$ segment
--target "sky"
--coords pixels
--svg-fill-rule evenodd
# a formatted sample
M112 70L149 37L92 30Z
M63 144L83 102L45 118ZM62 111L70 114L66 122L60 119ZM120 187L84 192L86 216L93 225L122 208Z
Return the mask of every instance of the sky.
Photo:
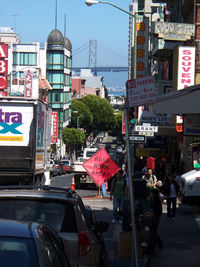
M57 0L57 27L64 35L64 17L66 12L66 37L69 38L72 44L73 66L76 67L88 67L89 61L89 40L97 40L97 66L128 66L128 47L129 25L129 15L107 4L96 4L91 6L87 6L84 0ZM55 27L55 12L56 0L36 0L32 1L18 0L7 0L1 5L0 14L0 27L13 27L15 31L20 37L23 42L46 42L49 34ZM109 0L114 4L128 11L131 0Z

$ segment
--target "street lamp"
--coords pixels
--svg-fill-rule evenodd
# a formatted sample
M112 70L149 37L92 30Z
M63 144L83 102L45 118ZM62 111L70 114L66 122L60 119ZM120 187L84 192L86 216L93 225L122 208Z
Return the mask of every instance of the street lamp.
M77 130L79 127L79 118L83 116L84 115L80 115L78 116L77 117ZM73 113L78 114L78 111L76 110L74 110Z
M105 1L99 1L91 0L87 0L85 1L86 5L91 6L91 5L100 3L107 4L113 6L118 9L119 9L124 12L132 16L136 16L132 13L131 13L124 9L112 3Z
M128 161L128 172L129 182L131 209L132 229L132 244L133 246L131 260L132 258L132 266L137 267L138 267L138 263L137 242L136 233L135 216L134 197L133 184L132 177L131 162L130 153L131 153L129 140L129 136L128 115L128 106L126 102L125 111L125 118L126 138L127 153ZM134 57L133 55L134 60L133 64L134 72L133 77L135 80L136 76L136 21L136 14L131 13L126 10L123 9L116 5L106 1L85 0L85 3L89 6L100 3L110 5L126 13L134 18L134 29L133 27L134 35Z
M78 116L77 117L77 130L79 127L79 118L83 116L84 115L80 115Z
M133 17L134 21L133 35L134 37L134 47L133 64L133 77L131 78L135 79L136 77L136 57L137 53L136 44L137 46L136 37L136 31L137 33L136 24L136 13L134 14L114 4L106 1L87 0L85 0L85 4L89 6L90 6L94 4L107 4L112 6L120 10Z

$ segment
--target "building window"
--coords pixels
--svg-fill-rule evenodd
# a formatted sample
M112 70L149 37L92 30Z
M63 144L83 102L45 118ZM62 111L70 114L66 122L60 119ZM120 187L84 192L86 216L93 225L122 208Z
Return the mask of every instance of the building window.
M23 65L36 66L37 64L37 55L36 53L22 52L13 52L13 65Z
M65 75L65 83L63 83L67 86L70 86L70 76L66 74Z
M54 69L63 70L64 68L64 54L56 53L48 53L47 56L47 69L52 69L56 70Z
M64 74L62 73L47 73L47 77L49 82L55 84L63 84Z

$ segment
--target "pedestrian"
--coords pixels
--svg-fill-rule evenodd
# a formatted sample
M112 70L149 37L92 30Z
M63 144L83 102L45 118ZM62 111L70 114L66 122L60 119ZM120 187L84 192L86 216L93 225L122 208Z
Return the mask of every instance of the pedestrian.
M157 183L157 178L153 173L152 169L150 168L148 168L147 173L148 174L144 174L142 177L142 180L143 178L146 182L147 195L149 196L150 192L153 187L154 189Z
M114 178L111 184L110 199L111 200L113 200L113 218L112 223L116 223L117 222L122 223L122 218L120 213L123 208L123 203L127 189L126 181L123 176L123 171L120 169L117 173L117 174Z
M175 180L178 184L181 191L181 185L182 187L181 181L181 177L176 170L175 170L173 174L175 178Z
M150 194L150 209L152 209L154 214L153 217L153 221L152 225L150 242L149 247L149 253L151 254L153 253L156 246L161 250L163 249L163 244L158 234L158 230L161 214L162 216L162 205L161 200L159 195L159 191L155 188L152 188Z
M102 197L107 197L107 194L108 184L106 180L101 186L102 193Z
M174 173L168 175L165 181L163 190L166 197L167 205L167 215L168 219L176 220L175 219L176 213L176 209L177 197L178 197L180 192L180 188L177 182L176 182ZM172 209L171 207L172 205Z

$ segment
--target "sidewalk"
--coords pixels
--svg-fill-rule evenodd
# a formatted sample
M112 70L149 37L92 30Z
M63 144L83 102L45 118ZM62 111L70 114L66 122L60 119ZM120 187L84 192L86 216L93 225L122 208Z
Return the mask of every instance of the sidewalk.
M94 210L97 220L101 221L105 221L109 222L109 228L108 232L104 233L104 238L106 245L106 249L108 253L107 256L106 265L104 266L113 267L120 267L122 266L127 267L131 266L131 259L122 259L119 257L118 248L118 232L122 232L120 224L112 224L113 214L112 212L113 208L113 202L108 199L96 199L84 200L83 198L83 202L88 205Z
M184 206L180 205L177 209L176 221L168 221L166 214L166 205L163 205L163 212L160 223L159 230L159 235L163 242L164 248L161 253L157 248L151 260L151 267L196 267L200 267L200 218L199 211L197 207ZM110 267L115 266L115 267L122 266L127 267L131 266L131 259L120 259L118 251L118 234L121 230L121 225L111 223L112 219L112 201L105 199L95 199L90 200L83 200L86 204L91 206L95 213L98 220L104 220L110 222L109 231L104 234L105 238L106 247L108 254L106 265ZM139 266L142 266L141 260L139 260Z
M199 208L195 207L178 205L177 212L176 221L168 221L166 214L166 206L163 205L163 214L161 218L159 229L159 234L163 242L164 248L162 252L158 252L157 249L155 254L152 258L151 265L153 267L178 267L176 266L185 267L195 267L200 266L200 229L195 217L199 212Z

